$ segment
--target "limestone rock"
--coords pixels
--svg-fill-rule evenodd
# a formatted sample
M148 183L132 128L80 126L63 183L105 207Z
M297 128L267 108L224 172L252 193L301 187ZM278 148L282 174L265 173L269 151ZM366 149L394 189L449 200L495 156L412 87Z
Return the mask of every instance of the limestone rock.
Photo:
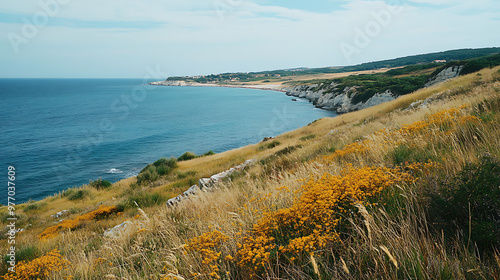
M56 213L56 214L50 216L55 219L56 219L69 214L69 210L62 210L62 211Z
M429 87L459 76L461 71L463 68L463 66L453 66L445 69L440 72L435 76L430 79L425 85L425 87Z
M134 229L134 225L131 221L126 221L122 223L110 229L109 229L104 232L104 236L110 238L119 237L128 234L132 233Z

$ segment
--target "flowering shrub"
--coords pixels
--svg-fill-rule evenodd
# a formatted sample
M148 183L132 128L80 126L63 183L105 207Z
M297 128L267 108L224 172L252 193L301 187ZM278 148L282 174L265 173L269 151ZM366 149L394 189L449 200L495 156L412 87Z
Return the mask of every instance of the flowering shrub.
M376 195L389 186L409 178L408 175L397 170L380 167L364 167L357 169L348 166L348 169L340 175L325 174L317 180L311 179L302 186L302 193L290 208L283 209L273 212L266 213L262 219L255 224L249 236L245 237L239 246L238 257L240 266L246 267L253 273L262 268L273 258L278 258L282 261L293 261L301 257L303 253L309 253L339 241L338 228L343 225L342 216L355 212L355 203L364 203L366 199Z
M48 239L57 236L59 232L66 229L70 230L78 228L83 222L89 220L100 219L108 216L113 213L117 212L119 210L114 206L107 206L101 205L98 209L75 218L76 219L69 219L61 221L60 223L54 226L48 228L38 236L41 239Z
M42 279L47 279L55 272L67 269L72 264L67 260L63 259L63 257L57 249L55 249L40 257L35 259L29 262L20 261L16 266L15 273L10 272L4 275L2 279L9 280L19 280Z
M224 234L219 231L215 230L203 234L190 240L184 250L195 252L200 252L202 259L202 263L204 267L204 272L212 278L220 279L219 268L217 263L220 258L222 254L220 251L220 244L230 239ZM227 256L226 259L231 261L232 257L231 256Z
M329 161L333 161L334 159L346 157L347 155L356 154L362 154L368 151L369 150L368 143L370 141L359 141L345 146L343 149L335 151L332 155L325 156L323 160Z
M444 131L449 131L453 126L453 124L458 124L462 125L470 123L477 123L481 120L474 116L469 115L465 115L461 116L460 111L456 108L451 108L453 109L443 110L438 112L432 115L428 116L426 120L422 121L418 121L412 124L404 125L398 132L403 135L409 136L423 131L426 129L434 128L438 128Z

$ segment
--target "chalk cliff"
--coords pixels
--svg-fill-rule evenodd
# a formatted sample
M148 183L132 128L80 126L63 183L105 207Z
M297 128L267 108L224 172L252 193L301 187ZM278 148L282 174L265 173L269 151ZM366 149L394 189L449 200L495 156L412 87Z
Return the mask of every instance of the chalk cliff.
M342 87L341 84L333 83L327 85L322 84L302 85L287 89L286 95L308 99L315 106L322 109L334 111L340 114L363 109L393 100L397 97L389 90L377 93L365 100L355 102L354 96L357 94L357 87Z

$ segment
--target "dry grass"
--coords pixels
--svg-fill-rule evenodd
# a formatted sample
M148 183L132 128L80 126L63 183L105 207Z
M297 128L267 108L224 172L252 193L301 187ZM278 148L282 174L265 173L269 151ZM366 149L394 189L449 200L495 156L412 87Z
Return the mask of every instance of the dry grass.
M343 217L349 223L339 234L342 246L335 242L315 249L313 254L293 256L296 260L290 261L291 254L269 258L269 262L255 270L256 278L281 279L499 279L500 265L491 264L459 242L451 247L442 237L433 235L429 229L421 198L423 189L434 186L435 176L452 176L468 162L476 162L484 152L500 157L500 131L498 115L490 122L482 122L473 126L453 125L410 137L396 132L405 125L425 120L432 114L466 105L458 110L461 116L471 115L481 101L500 98L499 68L481 71L481 76L474 74L455 79L444 84L425 89L384 104L333 118L322 119L300 129L278 136L279 146L271 149L259 149L260 143L219 154L179 163L178 171L196 171L197 178L209 176L253 158L263 162L248 169L245 174L221 185L216 191L203 193L171 209L162 205L142 210L130 209L120 216L82 225L78 230L62 232L55 238L42 241L35 237L56 221L48 216L64 209L75 209L74 213L64 218L71 219L96 209L100 204L113 205L126 197L136 179L130 178L114 184L111 189L99 191L85 187L90 193L89 198L79 201L71 201L61 194L45 199L46 205L33 212L22 213L32 226L17 236L18 248L34 245L42 252L48 252L57 247L72 264L68 271L51 277L58 279L72 274L77 279L205 279L248 279L250 269L237 264L238 243L243 242L243 237L252 235L254 226L268 213L291 207L303 191L304 180L320 178L325 173L338 175L349 165L356 167L370 166L395 167L393 153L399 146L408 146L435 160L439 168L429 168L423 165L415 166L417 181L388 188L383 199L391 198L389 205L356 204L355 214ZM215 230L226 236L206 248L218 257L205 261L206 255L184 248L189 241ZM121 238L103 238L103 231L126 220L133 221L137 227ZM351 153L324 161L325 157L357 141L367 142L368 151ZM173 195L185 189L172 189L173 181L154 188L139 186L139 192L157 192ZM442 93L442 98L421 109L406 109L413 102L433 96ZM278 151L291 146L298 147L290 153L277 156ZM6 251L7 243L5 239L0 241L0 249ZM300 138L312 134L317 137L305 140ZM386 128L390 133L376 134ZM484 108L491 111L498 108Z

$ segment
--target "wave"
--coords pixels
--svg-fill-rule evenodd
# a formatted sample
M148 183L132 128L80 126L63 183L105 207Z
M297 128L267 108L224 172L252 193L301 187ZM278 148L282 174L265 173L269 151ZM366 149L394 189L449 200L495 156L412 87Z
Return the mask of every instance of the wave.
M119 169L113 168L111 169L106 173L111 174L117 174L122 173L124 172Z

